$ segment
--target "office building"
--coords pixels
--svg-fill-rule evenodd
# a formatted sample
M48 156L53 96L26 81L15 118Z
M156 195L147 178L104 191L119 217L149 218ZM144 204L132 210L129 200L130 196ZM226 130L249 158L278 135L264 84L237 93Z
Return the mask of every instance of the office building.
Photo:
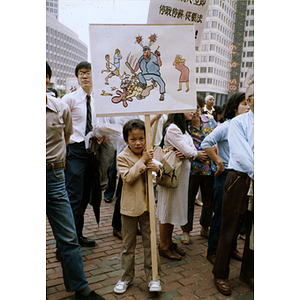
M250 74L254 74L254 7L254 0L247 0L247 4L245 18L245 23L244 36L243 45L242 58L240 74L239 87L239 91L244 92L246 88L251 80L249 77ZM249 82L245 82L246 79ZM254 81L254 75L253 76Z
M232 61L231 48L234 38L235 21L237 1L233 0L210 0L207 12L204 31L203 29L202 42L199 51L196 51L196 89L199 94L204 97L209 94L213 95L215 99L215 105L221 105L226 103L229 89L230 74Z
M253 73L254 63L254 0L209 0L209 5L206 18L205 27L203 31L202 42L199 51L196 51L196 89L199 94L204 97L209 94L213 95L215 99L215 105L222 105L226 103L231 93L236 92L244 92L246 88L244 83L247 73Z
M59 6L58 0L47 0L46 3L46 11L47 11L54 15L57 20L58 20L58 4Z
M55 88L60 93L65 90L65 77L75 77L75 68L78 63L82 61L86 61L88 56L88 49L87 45L80 41L77 34L61 23L57 21L55 14L46 11L46 59L52 69L52 78L49 87Z

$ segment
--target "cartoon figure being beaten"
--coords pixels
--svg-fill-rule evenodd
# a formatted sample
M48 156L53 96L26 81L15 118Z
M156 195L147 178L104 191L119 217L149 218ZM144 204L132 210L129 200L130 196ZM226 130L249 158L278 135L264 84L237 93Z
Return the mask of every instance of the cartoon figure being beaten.
M152 34L149 38L150 42L145 47L142 42L143 38L140 36L136 37L136 42L143 48L143 53L138 60L130 52L127 57L125 64L131 73L128 74L124 73L121 77L119 73L120 61L122 57L119 49L116 49L114 60L114 64L109 62L109 55L105 55L106 63L106 69L101 72L111 72L105 79L105 84L109 86L108 79L114 76L118 76L121 79L120 84L120 89L123 91L117 90L116 92L117 96L112 97L111 101L116 104L122 102L124 107L128 106L127 101L133 101L134 96L137 100L142 100L149 96L151 90L155 88L158 84L160 96L159 100L164 102L165 87L166 85L160 74L160 67L162 66L161 53L158 51L159 47L152 53L150 47L155 43L157 38L157 34ZM110 65L114 65L116 69L111 71ZM102 96L106 95L104 90ZM138 69L140 71L137 75ZM149 80L150 84L148 85Z

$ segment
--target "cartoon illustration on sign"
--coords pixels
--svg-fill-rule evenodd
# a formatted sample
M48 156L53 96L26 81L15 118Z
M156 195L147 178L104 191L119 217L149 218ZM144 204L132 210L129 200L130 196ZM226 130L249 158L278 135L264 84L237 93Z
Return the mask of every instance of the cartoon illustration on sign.
M126 73L124 71L124 73L121 77L120 72L120 61L122 58L122 56L119 49L117 49L115 50L114 59L114 63L111 63L109 54L107 54L105 55L106 65L106 69L101 71L101 75L104 72L108 72L109 74L105 79L105 84L108 85L109 85L108 80L114 76L116 76L122 79Z
M128 75L125 71L121 77L120 72L120 61L122 58L121 51L118 49L115 50L114 59L114 63L111 63L109 54L105 54L106 65L106 69L101 71L101 74L108 71L109 75L105 79L105 84L109 85L108 79L112 78L114 76L121 78L120 85L120 90L116 91L117 96L112 97L111 101L116 104L122 102L124 107L128 106L127 101L133 101L133 98L140 100L144 99L150 95L151 90L158 86L160 95L159 100L164 102L164 97L166 84L161 76L160 69L162 65L161 54L158 50L159 46L157 48L153 53L150 48L157 40L157 34L150 34L148 46L143 44L143 37L141 36L136 37L135 42L141 46L143 52L138 61L130 52L127 56L125 64L130 73ZM102 96L109 96L112 94L102 91Z
M177 55L174 60L173 65L179 72L180 70L179 85L179 89L176 91L181 91L182 89L182 83L186 83L186 92L190 91L189 90L189 69L186 65L185 67L185 59L183 59L181 55Z
M153 114L188 111L194 110L196 106L195 89L195 50L194 38L195 30L194 25L141 25L91 24L90 29L91 53L91 62L93 66L94 100L94 107L97 116L116 115L132 115L148 113Z

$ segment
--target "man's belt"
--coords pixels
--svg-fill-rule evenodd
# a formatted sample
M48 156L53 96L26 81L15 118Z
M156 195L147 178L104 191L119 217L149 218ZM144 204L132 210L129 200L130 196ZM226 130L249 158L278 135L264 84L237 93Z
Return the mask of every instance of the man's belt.
M62 162L58 162L50 163L46 164L47 171L48 170L53 169L64 168L65 164L63 161Z

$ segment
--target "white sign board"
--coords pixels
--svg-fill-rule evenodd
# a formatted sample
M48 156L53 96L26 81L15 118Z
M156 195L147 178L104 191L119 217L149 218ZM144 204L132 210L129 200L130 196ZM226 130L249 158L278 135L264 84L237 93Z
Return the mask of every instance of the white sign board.
M65 92L66 94L69 93L73 92L79 89L80 85L79 85L77 77L66 77L65 80Z
M209 1L207 0L150 0L150 3L148 15L147 24L195 24L195 34L194 36L196 49L198 49L200 46L203 31L205 24L206 14L209 3Z
M191 111L196 109L195 68L194 25L110 25L90 24L89 30L90 36L90 47L94 93L95 98L94 107L97 116L117 116L126 115L172 113Z

